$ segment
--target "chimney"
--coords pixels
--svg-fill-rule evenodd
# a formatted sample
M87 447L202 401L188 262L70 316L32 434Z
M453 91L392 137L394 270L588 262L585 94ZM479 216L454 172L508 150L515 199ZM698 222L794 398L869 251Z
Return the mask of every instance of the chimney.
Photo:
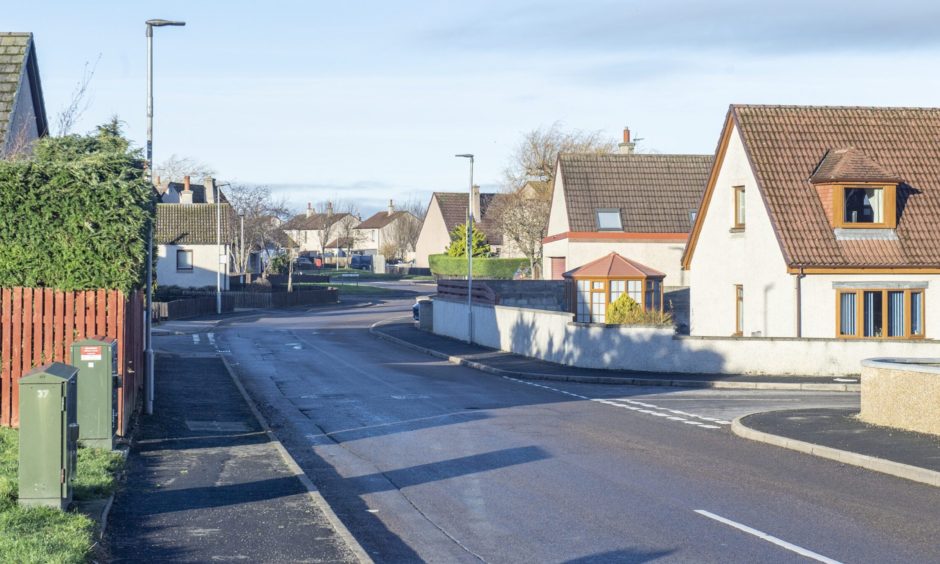
M309 202L307 203L306 216L307 218L311 217L313 214L312 204Z
M481 204L480 187L477 185L473 185L471 193L472 197L472 212L474 220L477 223L481 221Z
M217 202L217 196L215 183L213 178L211 176L204 178L203 182L205 190L205 197L206 203L212 204Z
M390 216L394 214L395 210L393 202L390 198L388 208L388 215Z
M619 144L619 154L633 154L635 147L635 142L631 142L631 135L629 127L624 127L623 134L623 142Z
M161 177L158 175L157 174L154 178L153 182L155 186L159 187L161 183Z
M190 176L184 176L184 188L180 195L180 204L193 204L193 194L190 187Z
M331 201L327 201L327 210L326 212L328 217L331 217L333 214L333 206Z

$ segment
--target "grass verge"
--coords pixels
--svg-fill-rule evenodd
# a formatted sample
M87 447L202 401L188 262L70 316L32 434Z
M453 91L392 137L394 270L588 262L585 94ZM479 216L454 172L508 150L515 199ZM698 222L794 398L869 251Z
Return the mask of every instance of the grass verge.
M95 524L88 516L72 511L66 512L45 508L22 508L17 505L18 434L16 430L0 427L0 562L35 563L55 562L60 563L79 563L86 562L92 548ZM73 496L75 500L88 500L109 496L116 486L116 476L124 463L120 454L99 449L80 448L78 455L78 466L73 484Z

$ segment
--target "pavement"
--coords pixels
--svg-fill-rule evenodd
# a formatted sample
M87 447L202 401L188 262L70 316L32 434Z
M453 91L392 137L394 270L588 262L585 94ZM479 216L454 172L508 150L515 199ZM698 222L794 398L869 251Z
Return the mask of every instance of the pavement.
M157 561L346 562L369 561L367 557L254 410L227 369L213 341L208 338L195 347L191 335L156 337L157 359L155 415L141 416L129 457L126 483L114 500L106 543L111 562ZM186 354L178 353L187 345Z
M923 483L940 487L940 437L866 424L857 418L858 408L824 408L767 411L735 418L731 428L738 436ZM374 335L451 362L492 373L532 380L549 380L588 383L650 385L736 389L841 391L855 391L860 384L836 382L831 378L781 376L644 374L575 368L547 362L471 344L419 330L409 320L395 320L390 322L379 322L371 328Z

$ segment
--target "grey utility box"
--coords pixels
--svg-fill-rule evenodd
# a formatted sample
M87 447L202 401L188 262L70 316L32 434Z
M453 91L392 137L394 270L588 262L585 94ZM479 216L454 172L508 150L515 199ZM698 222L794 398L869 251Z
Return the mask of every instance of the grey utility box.
M78 369L62 363L51 363L35 369L19 380L19 415L20 419L18 476L19 482L19 504L25 506L45 506L65 509L72 501L72 484L77 464L78 423L76 419L77 379Z
M113 441L116 428L117 390L120 386L117 368L117 340L103 337L92 337L74 342L71 347L71 364L79 369L78 384L78 405L79 441L83 446L96 448L113 449Z

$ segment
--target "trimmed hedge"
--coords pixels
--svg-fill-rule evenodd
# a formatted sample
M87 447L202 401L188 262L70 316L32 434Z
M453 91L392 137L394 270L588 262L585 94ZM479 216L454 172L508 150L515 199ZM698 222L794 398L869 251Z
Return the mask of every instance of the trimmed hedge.
M525 258L487 258L473 257L473 277L484 279L512 279L520 267L529 267L529 260ZM467 257L451 257L444 254L429 255L431 273L436 276L454 277L467 275Z
M116 122L99 128L97 134L43 139L36 143L33 156L29 159L0 161L0 287L50 287L63 290L116 289L126 292L142 286L145 277L148 227L154 216L154 201L151 188L143 175L144 161L122 136Z

